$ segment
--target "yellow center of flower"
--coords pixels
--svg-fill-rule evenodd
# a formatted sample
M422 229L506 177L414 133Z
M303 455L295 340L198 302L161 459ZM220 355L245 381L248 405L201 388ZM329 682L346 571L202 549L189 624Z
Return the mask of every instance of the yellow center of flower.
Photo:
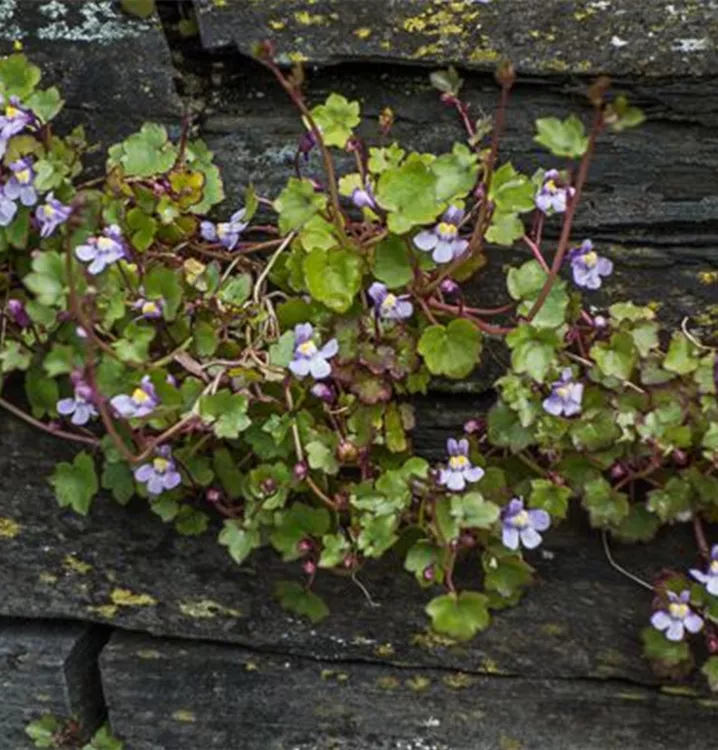
M684 603L674 603L669 604L669 612L671 616L675 619L684 619L687 615L689 611L688 605Z
M113 249L115 244L114 241L107 237L100 237L97 242L98 249L105 252L109 251Z
M56 212L52 205L48 204L43 205L44 213L44 214L47 219L52 219L56 214Z
M12 105L7 105L5 112L6 113L6 117L11 118L17 117L19 113L19 109Z
M166 472L170 465L170 462L164 458L159 457L154 459L153 466L154 470L158 473L162 473Z
M583 255L582 259L585 265L589 268L595 267L598 261L598 257L597 253L593 251L590 251L584 255Z
M148 402L150 398L149 394L141 388L138 388L133 391L132 398L136 403L142 404Z
M390 309L394 307L398 301L396 295L389 292L382 302L380 306L384 309Z
M317 352L317 348L313 341L309 340L309 341L304 342L297 347L298 351L303 355L309 357L313 356Z
M710 563L709 571L711 574L718 575L718 560L715 560Z
M443 235L453 238L457 236L458 229L455 225L447 222L441 222L438 227L438 231Z
M520 528L525 528L529 523L529 516L527 510L522 510L517 514L513 517L512 522L515 527Z
M229 233L230 227L228 223L221 223L216 226L217 235L220 239L224 239Z
M452 470L462 470L466 468L470 465L469 459L463 455L456 456L452 456L449 460L449 465Z
M557 190L557 186L554 180L548 180L544 185L545 190L546 190L551 193L555 193Z
M570 394L570 390L569 386L565 385L557 388L556 393L559 397L563 399L567 399Z
M19 182L23 184L28 184L31 180L31 173L29 169L24 169L16 173L16 177Z
M142 306L141 310L144 315L155 314L159 312L159 308L156 302L152 301L146 301Z

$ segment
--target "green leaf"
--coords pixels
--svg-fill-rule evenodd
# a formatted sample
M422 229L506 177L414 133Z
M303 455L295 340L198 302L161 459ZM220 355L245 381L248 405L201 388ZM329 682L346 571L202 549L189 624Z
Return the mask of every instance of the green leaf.
M155 13L156 9L156 0L121 0L120 4L123 11L133 16L143 19L147 19Z
M125 744L113 736L110 729L109 724L105 723L100 728L93 736L91 742L83 747L82 750L123 750Z
M643 542L650 541L656 534L660 526L660 520L656 515L648 510L644 504L631 504L629 513L613 531L613 535L625 542Z
M306 444L307 460L310 468L321 471L326 474L331 475L337 474L339 470L339 464L336 458L334 446L315 440Z
M437 177L419 154L411 154L402 165L385 170L379 178L376 193L376 198L379 205L389 212L387 224L390 231L396 234L404 234L416 226L432 222L445 206L436 196Z
M237 466L237 462L227 448L222 447L215 450L213 454L213 467L215 472L221 483L224 490L229 498L235 500L241 497L243 486L243 476Z
M180 535L189 536L194 536L202 534L207 529L209 518L207 514L188 505L183 505L174 520L175 529Z
M144 287L146 298L153 300L163 300L164 304L162 309L164 318L169 321L173 321L176 317L182 301L183 290L180 273L165 267L154 267L144 276Z
M604 117L609 126L614 132L618 132L639 126L645 121L646 117L642 110L631 105L625 96L617 96L615 100L606 107L605 113Z
M535 187L531 179L517 172L510 163L506 163L494 172L489 193L489 198L495 205L497 211L501 214L515 214L533 211L535 207Z
M433 629L437 632L458 640L469 640L478 632L487 628L490 620L487 604L488 600L486 596L480 593L468 591L464 591L459 594L451 593L432 599L426 607L426 612L431 619Z
M136 207L127 212L127 224L132 231L130 236L131 242L135 249L142 252L148 249L154 241L159 225L157 221L138 207Z
M534 442L534 437L531 431L522 425L516 412L503 402L500 402L490 410L488 418L488 431L490 442L499 447L506 447L515 453L523 450Z
M24 54L13 54L0 60L0 92L6 96L16 96L23 100L27 99L33 92L41 78L40 68L30 63Z
M312 116L321 132L324 143L329 146L345 147L349 139L353 134L353 130L360 122L360 105L357 101L350 102L344 97L335 93L331 93L325 103L314 108L311 112Z
M169 141L166 129L160 125L152 123L145 123L139 131L129 136L125 141L110 148L108 162L110 169L118 164L122 166L125 176L130 177L150 177L167 173L174 166L178 154L177 147Z
M114 349L121 360L126 362L145 363L149 358L149 347L156 335L156 329L147 325L143 325L139 322L133 321L123 330L123 338L113 344Z
M318 623L329 615L329 609L321 598L311 591L306 589L296 582L280 581L275 585L275 594L283 608L298 615L307 617L314 624Z
M701 673L707 678L710 689L714 692L718 692L718 656L711 656L706 661L701 668Z
M668 640L663 632L659 631L652 627L646 627L641 632L641 637L643 641L645 655L650 661L670 669L684 667L690 667L692 660L690 648L686 641L677 642Z
M338 246L337 238L334 225L327 221L319 215L315 215L304 224L300 232L300 238L302 246L307 252L317 249L329 250Z
M322 536L322 550L318 565L321 568L333 568L338 566L343 563L351 548L349 543L343 533L331 534Z
M450 202L462 198L475 187L479 168L477 155L464 144L456 143L453 147L452 154L443 154L432 162L431 169L436 176L435 193L437 200Z
M541 290L548 276L535 259L527 262L516 268L510 268L507 275L507 286L509 293L513 299L518 301L534 299Z
M274 208L279 214L279 230L284 235L299 229L315 215L326 207L326 196L316 192L312 183L306 179L290 178L286 186L274 203Z
M342 249L328 250L317 249L309 253L305 259L303 265L307 286L312 297L322 303L335 312L344 313L349 310L356 294L360 290L362 275L362 258L354 252Z
M330 517L326 508L317 508L301 503L294 503L288 510L279 512L275 515L275 527L270 536L270 540L275 549L281 553L283 561L290 561L298 559L302 554L298 547L300 542L309 537L321 537L329 531L330 523Z
M49 480L54 489L60 507L70 507L81 515L87 515L92 500L99 490L99 485L93 459L87 452L81 452L75 458L72 464L66 462L58 463L52 476Z
M590 351L590 356L596 363L603 375L617 378L621 380L629 380L638 359L637 352L630 333L620 332L612 335L609 343L602 342L594 345Z
M701 445L710 452L718 453L718 422L711 422L703 437Z
M20 342L13 340L7 340L4 345L3 349L0 350L0 375L17 370L23 371L28 369L31 365L32 357L31 351L25 347L21 346Z
M292 360L294 351L295 340L295 336L294 332L290 330L283 333L277 341L269 347L270 364L283 368L287 367Z
M135 485L133 475L131 469L124 463L119 462L111 463L107 461L104 464L101 479L101 484L103 489L110 490L116 501L124 506L135 495Z
M248 406L248 400L246 396L233 393L225 389L213 395L205 395L201 397L200 402L199 413L203 420L212 425L213 432L219 438L237 439L241 433L250 426L251 420L247 414Z
M482 337L480 331L469 321L462 319L454 319L448 326L434 325L429 327L424 330L418 343L417 350L422 356L430 372L434 375L442 375L455 379L465 378L474 368L478 364L482 348Z
M25 732L37 748L51 748L56 747L55 736L63 727L56 717L50 714L45 714L42 717L31 722L25 727Z
M591 523L594 527L617 526L628 516L630 510L627 496L623 493L615 492L611 486L602 476L586 483L583 489L584 493L583 504L589 513Z
M463 495L452 495L451 500L451 514L458 522L462 528L490 529L498 519L500 514L500 508L492 502L486 501L479 492L470 492Z
M31 111L45 124L49 122L57 116L61 110L64 104L59 91L55 86L42 91L36 91L26 100L26 104Z
M386 147L371 147L369 151L368 170L374 174L380 174L399 165L405 156L405 151L396 143Z
M643 321L652 321L655 317L655 312L649 307L638 306L631 302L615 303L608 308L612 319L619 323L626 321L634 322Z
M664 369L682 375L690 373L696 370L699 365L699 360L697 356L695 347L682 332L676 332L673 336L667 353L663 362Z
M200 321L194 325L192 330L193 338L193 348L197 355L201 357L211 357L215 352L219 345L219 337L217 332L213 326L207 321Z
M404 563L404 569L414 574L419 585L425 588L443 581L444 573L441 561L444 555L442 548L436 546L427 540L418 540L408 551ZM427 569L431 569L433 576L427 580L425 573Z
M59 391L57 383L53 378L47 376L38 368L30 368L26 374L24 383L26 395L30 404L33 416L36 418L41 418L47 414L51 416L56 415L56 405L59 398Z
M51 307L58 306L64 302L65 291L63 258L58 252L41 252L33 255L31 263L32 271L24 277L23 282L28 289L35 295L40 304Z
M581 158L588 148L588 138L585 133L585 128L582 122L574 114L562 121L555 117L538 119L536 123L538 133L534 140L545 147L553 154L558 157Z
M506 247L510 247L525 234L525 228L523 222L516 213L505 213L497 210L492 216L490 225L486 233L486 241Z
M219 535L218 540L221 545L227 547L230 555L237 564L241 565L251 553L252 551L260 546L260 533L255 529L249 529L243 528L241 522L235 519L228 519L224 521L224 526Z
M554 518L562 519L566 517L568 510L568 506L569 500L573 494L571 489L564 486L558 485L551 481L546 479L535 479L531 481L531 493L529 499L529 507L544 510L550 514Z
M75 351L72 346L54 343L50 351L43 361L43 368L51 378L59 375L71 373L80 362Z
M390 235L376 246L374 257L373 272L376 278L392 289L403 287L413 278L413 270L409 251L404 241L396 235Z
M557 361L557 351L563 344L562 338L558 332L552 329L537 329L530 324L522 323L507 335L506 341L512 352L511 359L513 371L517 373L528 373L537 383L544 383L549 373L555 369Z
M647 493L647 508L654 513L664 522L671 522L691 513L691 502L693 495L693 490L690 483L679 477L673 477L668 480L663 489L653 489Z
M435 71L429 75L431 83L436 89L442 93L450 94L455 97L458 95L463 84L463 80L452 65L448 69Z
M483 557L482 562L484 570L484 583L487 591L495 592L504 599L511 599L526 586L532 582L533 568L522 559L520 555L508 554L500 557L488 552Z

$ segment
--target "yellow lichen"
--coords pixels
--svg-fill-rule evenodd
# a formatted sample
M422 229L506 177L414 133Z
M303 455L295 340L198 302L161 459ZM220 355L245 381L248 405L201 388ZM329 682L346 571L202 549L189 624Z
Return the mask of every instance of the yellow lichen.
M710 270L712 271L702 271L698 273L698 276L700 283L707 285L718 283L718 271Z
M58 579L57 575L51 573L46 571L41 571L38 577L40 582L44 584L52 584L56 583Z
M141 607L142 606L153 606L157 604L157 600L153 597L147 594L137 594L127 589L123 589L117 588L112 591L110 597L114 605L119 606Z
M252 661L249 661L244 664L245 671L249 672L258 671L258 667L256 663Z
M320 674L321 679L326 681L329 680L335 680L341 683L347 682L349 679L349 674L343 671L339 671L328 669L323 669Z
M297 11L294 15L296 21L300 24L306 26L322 25L326 23L325 17L319 14L312 14L306 11Z
M153 660L162 658L160 652L154 649L139 649L136 653L139 658L146 660Z
M12 519L2 517L0 520L0 537L7 538L15 538L20 533L21 525Z
M560 624L554 623L548 623L541 627L541 632L547 635L554 636L563 636L566 632L566 627Z
M430 679L420 675L416 675L406 680L405 685L415 692L422 692L428 689L431 683Z
M370 37L372 33L371 29L367 27L362 27L354 30L353 34L360 39L364 40Z
M291 62L296 63L300 63L305 62L309 59L306 55L299 51L288 52L287 57Z
M196 716L194 712L190 710L186 709L179 709L172 713L172 718L179 722L186 723L192 723L196 722Z
M183 615L194 618L203 619L214 618L219 615L234 617L242 617L242 612L237 609L230 608L208 599L193 601L187 601L179 603L179 608Z
M401 685L399 681L396 677L390 676L384 676L377 679L377 684L380 688L388 690L392 690L397 688Z
M377 645L374 649L374 653L378 656L383 658L387 658L395 654L395 650L391 643L386 643Z
M638 692L634 691L623 691L618 693L618 697L623 700L632 701L643 701L647 700L647 696L643 693Z
M481 660L481 671L487 674L496 675L505 675L509 674L509 673L499 668L498 664L493 660L487 657Z
M107 604L107 605L90 606L86 608L89 612L94 613L98 615L107 619L111 619L116 615L118 610L118 606L116 605Z
M412 638L411 644L421 648L428 649L454 646L458 642L448 637L430 631L426 631L428 632L415 634Z
M63 566L66 570L83 575L89 573L92 569L92 565L81 560L71 553L65 556L63 562Z
M505 735L501 735L499 742L499 746L500 750L522 750L522 745L520 741L515 738Z
M461 672L447 675L442 678L443 683L448 687L452 689L465 689L469 687L473 684L473 678L465 673Z
M278 31L283 30L286 26L285 22L278 20L268 20L268 24L273 30Z

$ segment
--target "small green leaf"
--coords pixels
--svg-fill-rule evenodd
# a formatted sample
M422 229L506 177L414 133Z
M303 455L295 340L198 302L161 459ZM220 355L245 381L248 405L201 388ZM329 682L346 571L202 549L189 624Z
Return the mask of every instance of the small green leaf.
M211 357L217 349L219 345L219 337L217 332L211 323L203 320L195 324L192 330L193 338L193 348L199 357Z
M56 415L56 405L59 398L59 391L57 383L53 378L47 376L38 368L31 368L27 373L25 377L25 392L32 409L32 413L35 418L41 418L47 414L51 416Z
M156 7L156 0L121 0L121 8L127 13L141 19L147 19L155 13Z
M32 360L32 354L29 349L21 345L19 341L11 340L7 340L0 352L0 375L17 370L24 371L30 367Z
M539 119L536 123L538 134L533 140L545 147L553 154L558 157L581 158L588 148L588 138L585 133L585 128L582 122L574 114L562 121L555 117Z
M528 177L517 172L510 163L506 163L494 172L489 193L489 198L495 205L498 212L505 215L522 213L534 210L535 206L535 187L532 181Z
M241 565L251 553L252 551L260 546L260 533L255 529L249 529L243 528L241 522L235 519L228 519L224 521L224 526L219 535L218 540L221 545L227 547L230 555L235 562Z
M613 535L619 539L626 542L645 542L651 540L657 532L660 526L660 520L657 515L649 511L644 504L631 504L629 513L613 531Z
M26 103L29 109L45 124L49 122L57 116L61 110L64 104L59 91L55 86L42 91L36 91L27 99Z
M459 523L462 528L490 529L498 519L500 514L500 508L492 502L486 501L479 492L470 492L463 495L454 495L451 499L451 514Z
M517 213L505 213L497 210L492 216L490 225L486 233L486 241L506 247L510 247L525 234L525 226Z
M213 468L224 490L229 498L234 500L240 498L242 494L243 484L243 476L238 467L235 459L227 448L222 447L215 450L213 456Z
M310 467L315 470L319 470L326 474L331 475L337 474L339 470L339 464L336 458L334 446L318 440L309 442L306 446L307 460Z
M433 629L437 632L459 640L470 640L476 633L485 629L489 626L490 618L487 605L489 599L481 593L465 591L459 594L451 593L437 597L430 601L426 608L426 612L431 619Z
M645 114L638 108L631 105L625 96L617 96L615 100L606 107L604 117L610 128L615 132L621 132L624 130L636 127L642 124L646 118Z
M103 488L112 492L113 496L120 504L124 505L135 495L135 485L133 475L131 469L126 464L118 462L112 463L106 461L104 464L101 479L101 484Z
M349 543L343 533L331 534L322 536L322 550L318 565L321 568L333 568L342 564L351 548Z
M137 206L128 212L127 217L127 223L132 231L130 236L131 242L135 249L141 252L146 250L151 246L154 241L159 225L157 221L151 216L149 216Z
M403 287L413 278L413 270L409 251L404 241L396 235L390 235L376 246L373 269L375 277L392 289Z
M27 99L33 92L41 78L40 68L30 63L24 54L13 54L0 60L0 93L9 96L16 96L23 100Z
M435 194L438 200L450 202L462 198L475 187L479 168L477 155L464 144L456 143L451 154L443 154L432 162L431 169L436 176Z
M718 656L711 656L706 661L701 668L701 673L707 678L710 689L714 692L718 692Z
M174 520L174 525L176 530L180 535L189 536L196 536L202 534L207 528L209 520L209 516L205 513L188 505L184 505L180 507L179 512Z
M176 146L169 141L166 129L160 125L152 123L145 123L139 131L129 136L125 141L110 148L108 162L110 168L117 165L121 165L126 177L150 177L167 173L176 162L178 153Z
M278 512L275 517L275 527L270 536L270 540L275 549L281 553L283 561L291 561L299 558L303 554L299 547L300 542L309 537L321 537L329 531L330 519L328 511L324 508L317 508L301 503L295 502L288 510Z
M360 290L362 275L362 260L360 256L348 250L338 249L328 251L320 249L316 249L309 253L305 259L303 265L306 280L309 291L313 298L325 305L335 312L344 313L349 310L356 294Z
M213 432L219 438L237 439L241 433L250 426L251 420L247 414L248 406L248 400L246 396L233 393L225 389L213 395L205 395L201 397L199 412L203 420L212 425Z
M612 335L610 343L602 342L593 346L590 351L590 355L595 361L599 369L604 375L622 380L629 380L638 359L638 355L632 338L629 333L620 332Z
M442 375L455 379L461 379L467 376L474 368L478 364L482 348L482 337L480 331L469 321L462 319L457 319L450 322L448 326L434 325L429 327L424 330L418 343L417 350L423 357L430 372L435 375Z
M535 479L531 481L531 494L529 498L529 507L544 510L555 518L562 519L566 517L568 510L568 502L573 493L570 488L555 484L554 482L544 479Z
M345 147L349 139L353 134L353 130L360 122L360 106L358 102L350 102L344 97L335 93L331 93L325 103L314 108L311 112L312 116L321 132L325 145L330 146Z
M663 365L664 369L682 375L690 373L696 370L699 365L699 360L697 356L695 347L682 332L676 332L673 336L667 353L664 360Z
M286 186L274 203L274 208L279 214L279 230L284 235L299 229L308 221L326 206L326 196L316 192L313 185L309 180L303 179L290 178Z
M583 486L584 494L583 505L588 510L591 523L594 527L617 526L628 516L630 510L627 496L623 493L614 491L611 486L602 476L588 482Z
M146 298L154 300L163 300L164 304L162 309L164 318L169 321L173 321L176 317L182 301L183 289L180 274L166 267L154 267L144 276L144 287Z
M45 714L42 717L31 722L25 727L25 732L34 743L36 748L51 748L56 747L55 736L63 728L57 718L50 714Z
M691 513L691 503L693 492L691 485L681 477L671 477L666 483L663 489L653 489L647 493L647 506L649 510L657 515L664 522L671 522Z
M318 623L329 615L329 609L319 596L295 582L281 581L275 585L275 594L283 608L298 615L307 617L314 624Z
M87 452L81 452L75 458L72 464L66 462L58 463L49 481L54 488L60 507L70 507L81 515L87 515L92 500L99 490L99 485L93 459Z

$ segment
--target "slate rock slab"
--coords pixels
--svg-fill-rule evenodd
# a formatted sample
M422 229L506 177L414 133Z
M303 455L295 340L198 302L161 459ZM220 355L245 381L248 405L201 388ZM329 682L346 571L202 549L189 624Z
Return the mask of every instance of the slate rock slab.
M718 714L718 701L690 696L678 696L613 680L564 680L471 675L455 670L318 661L250 651L234 647L149 638L117 632L101 656L101 670L112 728L134 750L187 750L197 748L244 750L607 750L620 747L626 750L705 750L712 746Z
M100 723L104 710L97 660L98 655L109 634L104 628L85 623L77 623L0 619L0 746L5 750L18 750L32 746L24 732L25 725L48 712L64 719L75 716L86 733L91 733Z
M633 0L579 0L543 0L540 4L523 0L494 0L486 5L479 0L316 0L228 0L219 6L197 0L203 42L211 49L235 44L246 53L258 42L268 37L282 50L287 61L305 60L312 63L330 63L363 58L407 62L459 62L467 66L491 70L500 56L508 56L523 73L604 73L624 75L710 75L718 72L718 58L715 53L718 36L718 7L713 1L692 1L637 3Z

